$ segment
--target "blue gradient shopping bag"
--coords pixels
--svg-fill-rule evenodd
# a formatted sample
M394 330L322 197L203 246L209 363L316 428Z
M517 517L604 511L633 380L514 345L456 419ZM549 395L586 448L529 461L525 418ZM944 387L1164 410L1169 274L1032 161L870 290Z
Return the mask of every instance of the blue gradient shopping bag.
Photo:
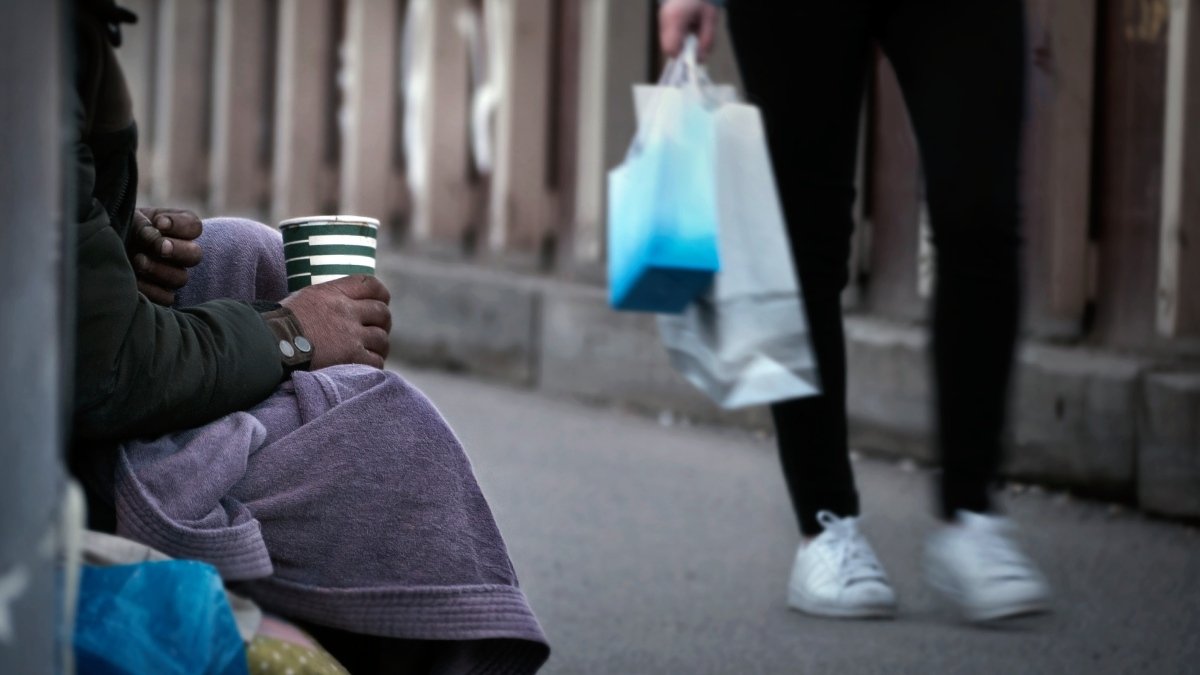
M677 314L709 288L719 267L716 194L714 99L704 89L707 79L696 64L694 41L690 39L683 58L669 63L658 86L641 90L638 132L624 162L608 173L608 268L610 303L615 309Z

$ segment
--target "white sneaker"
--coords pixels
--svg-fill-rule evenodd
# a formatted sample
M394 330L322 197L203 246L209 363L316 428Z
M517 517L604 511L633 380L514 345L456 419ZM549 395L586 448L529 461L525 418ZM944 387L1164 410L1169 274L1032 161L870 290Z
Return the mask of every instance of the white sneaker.
M1035 566L1019 549L1009 534L1015 528L1008 519L959 510L956 523L944 527L929 538L926 545L925 572L927 581L956 605L968 620L982 622L1047 611L1050 597L1048 584Z
M828 511L818 513L818 520L824 527L823 533L798 549L788 586L788 605L794 609L813 615L842 618L892 617L895 613L896 597L872 548L859 531L854 517L839 518Z

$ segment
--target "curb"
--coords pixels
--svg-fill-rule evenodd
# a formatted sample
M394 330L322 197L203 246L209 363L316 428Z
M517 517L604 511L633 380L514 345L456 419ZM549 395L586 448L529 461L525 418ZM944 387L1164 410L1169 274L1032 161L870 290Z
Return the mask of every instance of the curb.
M388 252L381 257L380 273L393 293L392 355L415 365L466 372L496 381L595 403L616 404L650 414L680 417L699 423L771 431L770 415L766 407L733 412L719 410L673 371L660 344L652 315L611 311L600 287ZM1171 372L1144 358L1027 341L1019 353L1012 408L1012 443L1003 471L1007 477L1069 488L1088 495L1135 502L1147 511L1175 517L1200 518L1200 370ZM846 316L849 409L852 447L931 463L931 393L925 328L861 315Z

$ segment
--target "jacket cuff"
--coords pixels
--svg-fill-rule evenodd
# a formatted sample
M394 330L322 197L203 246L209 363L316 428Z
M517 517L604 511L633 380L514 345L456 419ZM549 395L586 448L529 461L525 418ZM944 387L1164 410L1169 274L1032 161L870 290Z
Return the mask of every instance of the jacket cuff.
M255 308L259 310L261 316L274 335L277 341L277 350L286 375L298 370L306 370L310 368L313 352L313 345L304 335L303 328L291 310L276 303L254 303Z

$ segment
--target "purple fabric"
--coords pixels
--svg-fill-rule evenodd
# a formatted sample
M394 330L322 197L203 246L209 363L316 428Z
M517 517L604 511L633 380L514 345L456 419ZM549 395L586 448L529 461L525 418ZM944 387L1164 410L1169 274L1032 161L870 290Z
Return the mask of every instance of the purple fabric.
M204 220L202 233L198 241L204 253L202 264L190 270L188 284L177 293L177 307L188 307L211 299L228 298L250 302L257 300L277 302L288 294L281 233L274 228L252 220L237 218L214 218Z
M535 672L548 655L546 639L519 586L503 541L462 446L431 402L396 374L361 366L341 366L313 372L298 372L273 395L251 410L235 413L200 428L122 445L117 460L115 494L118 532L174 556L204 560L270 611L336 628L383 637L464 641L446 667L456 672ZM282 271L282 249L277 236L244 236L266 227L249 221L223 219L205 221L206 257L202 267L215 263L221 271L197 270L206 293L249 300L279 289L263 277L263 265ZM257 262L245 265L224 258L239 255ZM203 300L200 293L187 293L188 301Z

